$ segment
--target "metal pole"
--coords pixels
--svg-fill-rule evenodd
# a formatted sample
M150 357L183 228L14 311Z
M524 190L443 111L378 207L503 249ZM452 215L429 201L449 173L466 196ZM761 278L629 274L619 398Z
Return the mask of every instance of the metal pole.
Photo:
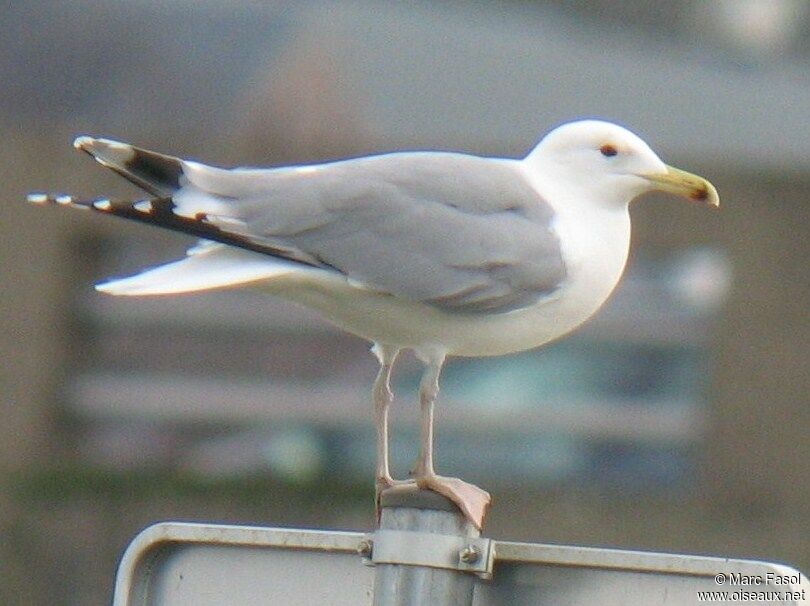
M469 571L421 564L431 560L430 552L440 545L455 545L446 559L449 563L454 556L461 566L474 562L483 556L474 542L481 534L460 512L452 502L437 493L408 487L394 487L381 494L381 520L373 547L375 554L374 606L468 606L472 604L476 575ZM400 540L388 541L383 555L383 546L376 538L385 536ZM393 561L414 563L389 563Z

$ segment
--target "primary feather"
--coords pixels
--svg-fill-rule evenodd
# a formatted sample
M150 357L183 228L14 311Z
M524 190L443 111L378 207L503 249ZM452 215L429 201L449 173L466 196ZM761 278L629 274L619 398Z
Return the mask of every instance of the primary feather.
M183 171L181 159L143 149L132 145L107 139L82 136L74 140L74 147L87 153L101 164L115 171L154 196L169 196L180 188L180 181Z

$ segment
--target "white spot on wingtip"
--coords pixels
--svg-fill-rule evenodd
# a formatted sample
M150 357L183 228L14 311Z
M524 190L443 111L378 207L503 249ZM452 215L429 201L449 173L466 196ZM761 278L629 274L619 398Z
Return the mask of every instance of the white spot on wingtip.
M31 194L27 195L27 202L40 205L47 204L51 201L48 195L39 193L34 193L36 194Z
M152 212L153 209L151 201L147 200L141 200L132 205L134 209L139 212L148 213Z
M294 169L297 173L302 174L310 174L316 172L319 168L315 166L299 166Z
M111 210L112 206L111 202L107 199L101 199L93 202L93 207L98 210L107 211Z
M74 148L79 149L84 149L92 144L94 140L92 137L87 136L79 136L74 139L73 144Z
M69 195L60 195L55 197L55 201L57 204L64 205L69 205L73 203L73 197Z
M104 152L116 152L125 155L123 161L134 153L131 145L113 140L101 138L96 138L88 136L79 136L73 141L74 148L91 153L97 160L104 165L109 165L110 159L103 156Z

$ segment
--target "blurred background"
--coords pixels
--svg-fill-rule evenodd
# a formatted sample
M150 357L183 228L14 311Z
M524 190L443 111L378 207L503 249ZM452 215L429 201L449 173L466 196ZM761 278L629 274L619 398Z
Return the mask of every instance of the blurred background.
M182 255L193 240L120 220L23 204L29 190L124 196L137 191L69 146L75 134L104 135L176 155L227 166L308 162L401 149L437 149L520 157L551 127L574 118L597 117L619 122L642 135L667 162L712 179L724 203L719 213L664 196L647 196L634 206L634 248L626 279L604 312L574 336L543 350L502 358L452 361L447 368L437 417L439 470L480 484L496 495L486 534L500 539L596 545L770 559L810 570L810 313L810 118L810 4L800 0L611 0L392 3L369 0L335 2L29 0L4 7L0 21L0 140L2 299L0 342L0 601L4 604L107 604L119 556L131 537L146 524L167 519L364 530L373 527L373 458L370 388L377 367L365 341L340 333L302 309L256 295L213 294L123 301L94 293L94 282ZM393 450L395 475L404 476L416 454L418 365L408 357L396 373Z

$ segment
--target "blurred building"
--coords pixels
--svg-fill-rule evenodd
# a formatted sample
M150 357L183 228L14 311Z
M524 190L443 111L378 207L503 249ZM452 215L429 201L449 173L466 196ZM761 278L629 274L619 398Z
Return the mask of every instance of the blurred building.
M116 558L136 529L155 519L177 518L356 528L371 526L372 430L369 397L375 366L365 344L282 302L225 293L154 300L116 300L95 294L91 283L181 255L191 240L101 217L27 207L20 202L30 189L129 195L133 189L69 149L72 136L86 132L134 141L142 146L225 165L269 165L426 147L519 157L551 126L578 117L600 117L623 123L643 136L668 162L710 176L722 194L720 214L650 195L634 207L634 255L627 278L611 304L577 336L544 350L504 358L453 362L446 372L438 415L438 457L442 469L488 486L498 497L487 529L493 537L769 558L810 569L808 454L810 249L810 121L806 121L810 58L806 4L798 1L497 3L254 3L129 3L88 0L67 5L36 0L8 9L0 25L0 174L4 184L2 386L0 441L0 596L0 603L84 604L107 600ZM398 372L394 456L401 476L415 453L415 363Z

